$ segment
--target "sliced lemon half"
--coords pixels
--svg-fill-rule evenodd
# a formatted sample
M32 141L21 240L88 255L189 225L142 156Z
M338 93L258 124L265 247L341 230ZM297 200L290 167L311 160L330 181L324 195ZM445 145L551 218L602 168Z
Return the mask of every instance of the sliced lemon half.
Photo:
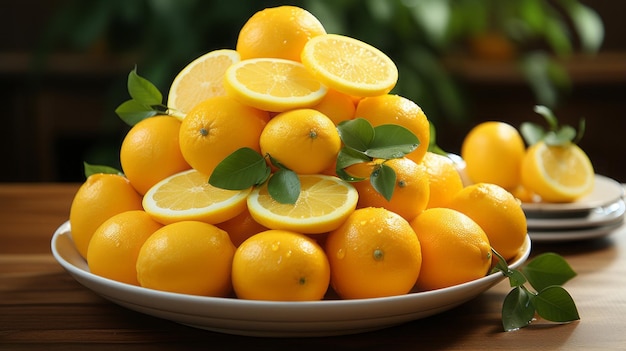
M250 213L255 220L267 228L289 230L307 234L313 234L324 233L338 228L356 208L358 197L357 190L350 184L336 177L335 176L317 175L300 175L301 189L300 195L295 204L287 204L279 203L270 196L267 187L267 182L263 185L255 188L248 197L247 203Z
M246 199L252 189L237 191L221 189L208 184L208 177L194 169L190 169L173 175L161 181L148 190L144 196L142 203L145 211L160 223L167 224L187 220L195 220L213 224L220 223L236 216L246 209Z

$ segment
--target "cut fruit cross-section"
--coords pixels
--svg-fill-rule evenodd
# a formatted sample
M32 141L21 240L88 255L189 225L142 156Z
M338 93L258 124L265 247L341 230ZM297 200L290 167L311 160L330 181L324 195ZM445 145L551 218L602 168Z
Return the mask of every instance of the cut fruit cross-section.
M216 96L227 95L223 83L225 70L233 64L240 61L240 57L237 51L230 49L220 49L212 51L201 56L194 60L179 72L173 81L169 91L167 105L169 109L169 113L175 117L182 118L196 105L200 102L211 97Z
M246 199L251 189L236 191L217 188L208 184L208 177L194 169L190 169L171 176L158 183L148 190L143 199L144 210L156 220L164 224L187 220L195 220L213 224L220 223L236 216L246 209Z
M326 34L317 36L309 40L305 45L301 54L301 60L305 67L319 80L328 87L351 96L365 97L382 95L388 93L396 85L398 78L398 71L394 62L385 54L376 48L366 43L350 37L334 34Z
M355 210L358 198L358 193L352 185L334 176L320 175L300 175L301 189L300 195L295 204L283 204L273 199L268 192L267 183L254 189L248 197L248 209L255 220L268 228L290 230L307 234L313 234L324 233L335 229L340 226L351 213Z
M301 63L289 60L270 58L255 58L241 61L231 66L226 72L224 84L228 93L240 102L259 109L274 112L280 112L292 109L315 106L325 95L328 89L314 78Z

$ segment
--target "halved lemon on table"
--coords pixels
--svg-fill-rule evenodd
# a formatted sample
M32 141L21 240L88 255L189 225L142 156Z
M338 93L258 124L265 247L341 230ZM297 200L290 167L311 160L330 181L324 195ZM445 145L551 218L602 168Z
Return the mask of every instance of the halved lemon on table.
M327 92L327 88L314 78L300 62L276 58L255 58L240 61L227 69L224 82L227 93L242 103L262 110L274 112L281 112L292 109L313 106L320 102Z
M324 34L312 38L306 43L301 53L301 61L312 74L326 86L351 96L365 97L383 95L392 90L398 79L398 71L394 62L384 53L378 49L360 40L346 36L335 34Z
M174 79L169 90L167 105L170 110L170 114L181 119L196 105L200 102L211 97L216 96L227 95L223 84L225 71L233 64L240 61L240 56L237 51L230 49L217 49L209 52L195 59L181 70Z
M356 208L358 197L357 190L350 184L337 177L317 174L313 175L299 175L301 186L300 194L295 204L284 204L274 200L268 191L267 183L257 187L248 196L247 203L250 213L257 222L271 229L277 229L290 230L306 234L315 234L324 233L338 228Z
M593 189L595 181L595 174L591 161L583 150L574 143L569 143L562 145L548 145L543 140L529 147L522 161L521 174L522 185L527 189L540 196L543 201L550 202L570 202L590 193Z
M215 187L208 183L208 176L195 170L191 169L173 175L161 181L148 190L144 196L142 203L145 211L156 220L161 223L166 224L187 220L195 220L213 224L221 223L236 216L246 209L246 199L252 189L238 190L228 190Z

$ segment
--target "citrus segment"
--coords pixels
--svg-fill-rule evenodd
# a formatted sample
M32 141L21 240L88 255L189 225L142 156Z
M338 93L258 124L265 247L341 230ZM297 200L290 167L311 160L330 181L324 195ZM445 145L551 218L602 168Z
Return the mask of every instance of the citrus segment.
M250 194L247 201L249 211L255 220L266 227L272 229L284 229L309 234L314 234L327 232L336 228L354 211L358 198L358 193L352 185L336 177L324 175L300 175L301 191L295 204L287 204L279 203L270 196L267 187L267 183L254 189Z
M571 143L559 146L550 146L541 141L529 147L522 163L522 184L525 188L539 196L545 202L571 202L591 192L594 186L595 176L592 164L585 152L575 144Z
M225 86L228 94L245 104L265 111L279 112L302 107L310 107L320 102L326 93L328 89L314 78L301 63L289 60L270 58L257 58L242 61L233 65L226 71L225 80Z
M233 64L240 61L240 56L237 51L229 49L220 49L212 51L201 56L191 62L179 72L171 84L168 96L167 105L172 115L183 118L196 105L209 97L225 95L226 93L223 83L225 70Z
M194 169L190 169L171 176L158 183L147 192L143 199L143 206L146 212L158 221L164 224L187 220L196 220L214 224L223 222L236 216L245 210L246 198L252 189L248 189L239 191L227 190L211 186L208 182L208 177Z
M310 39L305 45L301 54L301 61L312 74L324 84L345 94L356 96L375 96L388 93L396 84L398 77L398 71L394 62L385 54L376 48L359 40L346 36L334 34L323 34Z

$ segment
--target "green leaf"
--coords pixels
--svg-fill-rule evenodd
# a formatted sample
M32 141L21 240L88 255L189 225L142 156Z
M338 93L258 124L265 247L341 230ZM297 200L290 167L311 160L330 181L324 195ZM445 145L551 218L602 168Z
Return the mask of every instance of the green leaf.
M128 91L133 100L135 100L141 104L148 106L158 105L162 104L163 97L161 93L155 85L154 85L148 80L138 75L136 67L129 73L127 84Z
M578 129L576 136L572 142L576 144L578 144L582 138L585 132L586 128L586 122L584 118L582 118L581 120L580 118Z
M570 126L563 126L555 131L550 131L545 135L544 140L547 145L563 145L567 144L573 140L574 140L577 134L576 130Z
M400 158L416 149L420 143L419 139L408 129L399 125L391 124L384 124L374 128L374 138L370 143L367 150L365 150L365 154L371 157L386 159Z
M84 169L84 173L86 178L94 174L115 174L123 176L125 175L119 170L113 167L108 166L104 165L93 165L86 162L83 162Z
M142 120L149 117L156 115L157 111L152 108L148 106L143 105L135 100L128 100L120 105L116 108L115 112L124 122L130 126L133 126Z
M516 287L510 291L508 295L505 298L502 308L502 320L503 326L506 331L510 331L525 327L531 323L535 313L535 307L531 302L532 298L530 294L524 289L520 287Z
M209 184L223 189L236 190L242 190L257 185L261 184L266 181L270 174L270 168L263 157L253 149L244 147L237 150L232 153L219 163L212 173L209 179Z
M534 303L538 315L549 321L563 323L581 319L580 317L573 299L567 291L561 287L556 285L554 286L550 286L540 291L533 300L533 305Z
M597 12L590 7L584 5L578 2L568 1L566 3L566 10L569 14L575 27L581 42L581 45L584 51L594 53L599 50L604 40L604 27L602 19Z
M362 118L356 118L354 119L341 122L337 127L341 139L345 146L360 151L366 151L374 138L374 129L368 121Z
M558 127L558 121L554 114L553 113L548 107L542 105L538 105L534 107L534 111L544 117L544 118L547 122L549 126L549 130L556 130Z
M352 182L357 181L361 181L367 179L360 177L356 177L352 175L345 171L345 167L346 168L355 164L370 162L371 160L368 156L361 152L347 147L343 147L340 151L337 157L336 166L336 172L339 177L344 180Z
M545 253L536 257L525 266L522 270L529 282L536 291L541 291L546 288L553 285L562 285L571 279L576 276L576 274L564 258L557 254L553 253Z
M524 285L527 281L526 277L523 274L523 273L518 270L510 270L509 278L509 282L511 287L520 287Z
M283 204L295 204L300 194L301 186L298 175L294 172L286 168L281 168L271 176L268 182L268 192L273 199Z
M378 169L374 170L370 176L370 182L374 189L384 197L387 201L391 200L395 187L396 179L396 174L394 170L390 167L384 164L382 164Z
M528 146L533 145L540 141L544 139L546 133L544 128L534 123L529 122L525 122L520 125L520 132Z

